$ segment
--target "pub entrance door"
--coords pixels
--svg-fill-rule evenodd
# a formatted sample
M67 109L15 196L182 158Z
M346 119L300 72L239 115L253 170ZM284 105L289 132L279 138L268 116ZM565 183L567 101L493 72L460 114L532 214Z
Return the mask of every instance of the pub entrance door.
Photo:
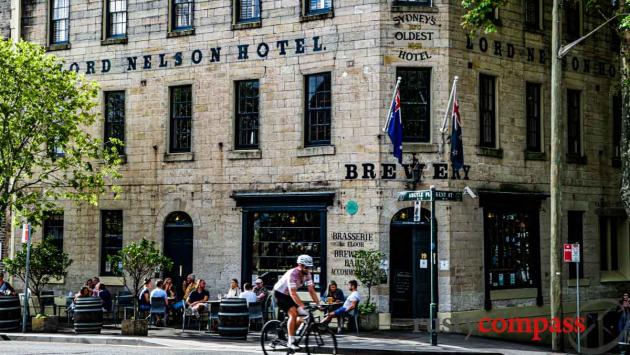
M392 219L390 227L390 310L392 318L429 318L430 294L430 211L422 209L421 222L413 223L413 208L407 208L398 212Z
M189 215L183 212L173 212L166 217L164 228L164 255L170 258L173 262L173 266L171 270L165 273L165 276L170 276L173 280L174 285L176 290L180 293L179 297L183 297L182 283L186 278L188 274L193 273L193 226L192 221Z

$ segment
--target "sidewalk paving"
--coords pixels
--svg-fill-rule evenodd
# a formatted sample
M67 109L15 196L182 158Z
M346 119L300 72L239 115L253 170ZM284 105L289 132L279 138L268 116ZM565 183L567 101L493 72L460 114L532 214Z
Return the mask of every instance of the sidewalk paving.
M378 331L362 333L358 336L350 334L344 334L337 337L340 354L401 354L405 355L416 354L445 354L450 353L523 355L553 354L548 347L530 344L523 344L478 337L468 337L464 335L447 333L440 333L438 337L438 346L431 346L426 332L417 333L406 331ZM233 340L222 338L216 334L193 330L187 330L182 333L181 329L167 328L150 328L148 337L130 337L120 335L120 330L112 327L103 328L102 335L73 334L72 329L62 329L56 334L26 333L0 333L0 339L8 341L27 341L61 343L140 346L149 347L164 347L164 349L176 349L207 350L243 354L261 353L259 332L251 332L247 340Z

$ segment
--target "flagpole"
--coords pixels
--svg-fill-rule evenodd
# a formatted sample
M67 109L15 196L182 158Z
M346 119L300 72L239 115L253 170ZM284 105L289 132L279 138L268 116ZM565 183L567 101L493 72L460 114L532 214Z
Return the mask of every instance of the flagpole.
M452 113L450 109L453 103L456 91L456 85L458 80L458 76L455 76L453 82L449 98L442 125L440 129L441 137L441 143L439 147L438 155L442 160L444 150L446 126L449 113Z
M390 104L387 117L387 121L386 121L385 125L382 130L384 132L386 132L388 126L391 120L391 102L393 102L395 98L396 93L402 78L398 76L397 81L395 87L393 91L392 98L390 101Z

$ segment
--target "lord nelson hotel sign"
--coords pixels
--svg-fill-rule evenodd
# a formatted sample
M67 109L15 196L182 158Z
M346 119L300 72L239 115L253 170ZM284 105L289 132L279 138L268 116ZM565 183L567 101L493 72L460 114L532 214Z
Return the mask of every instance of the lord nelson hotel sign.
M187 52L179 51L172 53L158 53L134 55L113 59L109 58L96 60L88 60L84 62L73 62L69 64L69 70L89 74L104 74L112 72L125 72L177 67L184 65L198 65L204 63L222 63L222 54L226 51L221 47L213 47L208 49L195 49ZM310 51L315 53L327 50L320 35L307 38L282 39L271 42L261 42L253 44L237 44L233 51L229 51L237 61L244 61L252 59L266 59L270 57L282 57L288 55L297 55L306 53ZM225 54L223 61L229 61L228 54Z

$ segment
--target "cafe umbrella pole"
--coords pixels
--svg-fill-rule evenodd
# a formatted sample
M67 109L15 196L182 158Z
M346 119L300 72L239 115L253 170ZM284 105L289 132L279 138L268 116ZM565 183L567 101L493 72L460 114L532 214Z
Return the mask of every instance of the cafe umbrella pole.
M432 347L437 345L436 316L437 315L436 304L437 284L435 279L435 275L437 264L437 245L435 229L435 220L434 216L435 206L435 186L431 185L430 188L430 201L431 205L430 222L431 258L431 270L430 268L431 276L430 280L431 292L430 315L430 340Z

